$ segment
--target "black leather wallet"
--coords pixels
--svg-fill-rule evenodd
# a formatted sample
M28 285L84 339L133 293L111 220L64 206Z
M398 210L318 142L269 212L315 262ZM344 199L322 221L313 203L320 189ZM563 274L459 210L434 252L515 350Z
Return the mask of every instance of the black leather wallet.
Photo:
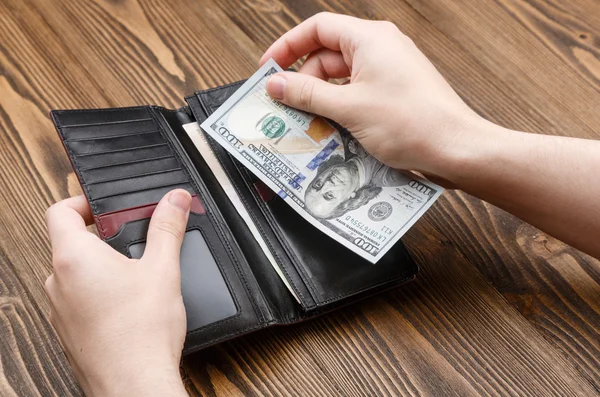
M188 106L175 110L154 106L81 110L53 110L51 115L89 203L101 238L121 253L138 259L143 253L150 216L161 197L173 188L183 188L193 195L193 203L181 254L182 290L187 316L187 333L184 354L234 337L276 324L288 324L310 318L339 306L412 280L419 269L400 241L376 264L369 263L312 226L208 136L208 141L296 295L295 299L272 266L211 171L181 126L194 121L201 123L243 83L239 82L198 92L186 98Z

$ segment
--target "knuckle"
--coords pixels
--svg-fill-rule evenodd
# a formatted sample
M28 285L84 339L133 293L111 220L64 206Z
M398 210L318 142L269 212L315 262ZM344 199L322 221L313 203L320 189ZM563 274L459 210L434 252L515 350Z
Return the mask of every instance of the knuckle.
M302 84L299 93L299 98L298 96L299 103L304 109L308 110L312 109L313 96L314 92L314 86L315 86L313 81L306 79Z
M323 21L332 17L334 14L330 12L324 11L322 11L314 15L314 18L320 21Z
M402 37L406 43L408 43L410 45L416 46L416 45L411 37L403 33L401 33Z
M392 33L397 33L399 30L397 26L393 23L389 21L378 21L378 26L382 31Z

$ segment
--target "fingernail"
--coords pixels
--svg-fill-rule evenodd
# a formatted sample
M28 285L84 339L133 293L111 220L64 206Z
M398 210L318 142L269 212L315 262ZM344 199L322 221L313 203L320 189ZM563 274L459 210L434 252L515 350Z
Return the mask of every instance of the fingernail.
M184 213L186 213L190 210L191 204L191 200L192 200L191 196L187 191L183 190L174 190L170 195L168 200L171 205L179 210Z
M284 98L284 92L286 84L286 79L279 75L275 75L270 77L268 81L266 86L268 94L273 98L279 100Z

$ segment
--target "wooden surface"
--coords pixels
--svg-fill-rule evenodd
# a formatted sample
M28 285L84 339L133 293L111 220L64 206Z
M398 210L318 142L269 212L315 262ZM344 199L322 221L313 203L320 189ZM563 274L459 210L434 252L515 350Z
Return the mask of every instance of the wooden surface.
M279 35L312 14L326 9L367 18L392 20L415 41L475 111L502 125L523 130L600 139L600 3L596 0L367 0L347 2L333 0L283 1L250 0L166 1L150 0L0 0L0 396L64 396L81 394L48 320L48 304L42 284L50 272L50 251L43 220L44 209L54 202L81 192L48 115L49 109L159 104L169 107L182 107L184 94L247 77L256 69L259 56ZM224 396L247 395L393 395L576 395L600 395L600 263L490 205L460 192L446 192L437 204L403 239L423 269L418 279L409 285L298 326L274 328L208 349L186 358L182 369L190 395Z

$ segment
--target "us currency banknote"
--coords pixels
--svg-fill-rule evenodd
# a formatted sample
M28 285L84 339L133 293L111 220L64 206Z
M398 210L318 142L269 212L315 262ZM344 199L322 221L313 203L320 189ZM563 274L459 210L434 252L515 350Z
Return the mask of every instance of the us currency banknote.
M269 261L295 299L300 303L296 294L289 284L287 280L272 254L263 238L241 200L225 171L219 162L202 132L198 123L192 122L182 126L202 156L229 199L238 212Z
M263 181L307 221L339 243L371 262L376 263L426 211L442 193L442 188L411 173L403 173L384 165L367 153L347 131L339 130L320 117L288 107L270 98L266 91L266 82L269 76L282 70L273 60L269 60L201 125L202 129Z

